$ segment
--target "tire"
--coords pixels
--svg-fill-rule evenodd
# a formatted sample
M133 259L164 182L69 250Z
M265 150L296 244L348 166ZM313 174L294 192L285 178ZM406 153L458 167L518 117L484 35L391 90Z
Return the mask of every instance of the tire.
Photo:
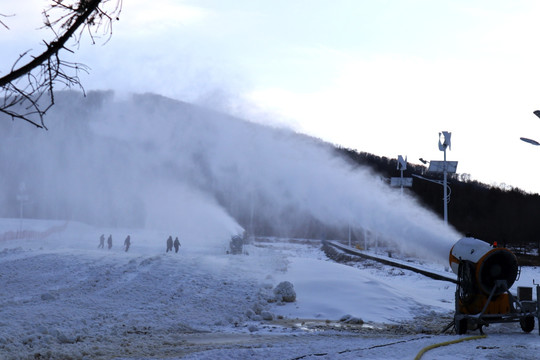
M527 333L531 332L534 328L535 319L534 316L526 316L521 318L520 319L520 325L523 331Z

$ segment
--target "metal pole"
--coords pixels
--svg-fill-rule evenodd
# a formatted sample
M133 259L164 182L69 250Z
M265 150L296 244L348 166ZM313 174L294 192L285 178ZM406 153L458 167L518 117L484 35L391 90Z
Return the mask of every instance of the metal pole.
M446 149L447 147L445 145L444 150L444 157L443 168L444 180L443 178L444 186L444 193L443 197L444 209L444 219L445 225L448 225L448 219L447 198L447 172L446 153Z
M368 234L367 230L364 230L364 249L366 252L368 248L367 245L367 238Z
M250 240L253 241L254 239L254 230L253 225L254 207L253 192L251 192L250 197L251 208L250 211Z
M540 287L537 283L536 285L536 289L537 307L536 312L539 335L540 335Z
M400 185L401 189L401 193L400 194L402 198L403 194L403 169L400 170L401 175L401 179L400 181L401 187Z

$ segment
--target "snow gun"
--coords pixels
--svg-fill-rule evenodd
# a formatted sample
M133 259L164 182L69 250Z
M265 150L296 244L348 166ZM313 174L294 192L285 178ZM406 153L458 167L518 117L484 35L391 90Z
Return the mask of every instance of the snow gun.
M482 326L487 326L491 323L519 322L523 332L531 332L534 328L535 316L538 320L540 336L540 287L536 283L536 302L532 298L532 287L518 287L517 295L513 295L509 290L518 277L520 271L517 258L513 252L506 248L496 246L472 237L463 237L451 249L449 259L450 265L453 271L457 276L457 283L455 295L455 312L453 324L458 334L464 334L469 330L479 329L482 334Z

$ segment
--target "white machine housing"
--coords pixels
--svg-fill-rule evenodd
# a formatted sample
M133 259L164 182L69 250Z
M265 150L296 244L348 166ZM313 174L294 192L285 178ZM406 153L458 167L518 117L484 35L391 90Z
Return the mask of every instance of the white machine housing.
M467 261L474 265L474 277L479 288L486 294L490 294L497 280L505 280L509 289L517 278L518 272L518 262L516 256L508 249L501 247L495 247L484 241L471 237L463 237L451 248L449 260L453 272L459 275L460 262Z

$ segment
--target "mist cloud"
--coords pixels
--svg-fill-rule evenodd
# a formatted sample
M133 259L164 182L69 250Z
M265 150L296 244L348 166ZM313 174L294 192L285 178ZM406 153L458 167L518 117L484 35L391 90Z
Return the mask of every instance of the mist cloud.
M1 216L16 217L18 208L16 197L20 184L24 182L32 202L26 205L26 215L30 217L70 219L103 226L141 226L168 229L183 229L191 234L212 241L246 230L258 234L272 234L278 236L305 236L332 237L343 233L350 227L357 236L368 229L401 250L446 260L450 247L460 236L432 214L418 206L412 198L392 190L373 173L348 163L336 153L332 146L285 129L268 127L181 102L150 94L138 95L117 100L111 92L92 92L85 98L79 93L66 92L59 94L56 105L46 119L49 131L37 130L19 122L1 122L4 153L0 166L6 176L0 181L5 194L0 199Z

